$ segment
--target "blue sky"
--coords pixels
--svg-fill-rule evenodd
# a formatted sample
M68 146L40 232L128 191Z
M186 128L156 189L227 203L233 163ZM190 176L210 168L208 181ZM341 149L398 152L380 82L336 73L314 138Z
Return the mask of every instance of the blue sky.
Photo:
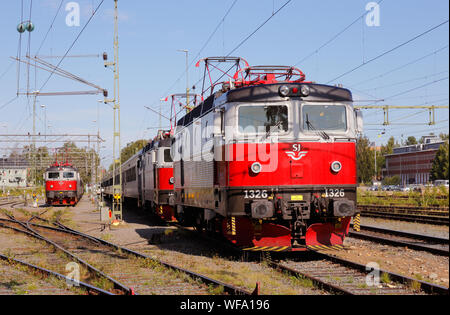
M297 66L306 74L307 80L325 83L429 29L448 20L448 0L425 1L383 0L380 5L380 26L368 27L363 17L326 46L314 53L320 47L364 13L367 1L307 1L293 0L238 49L232 55L244 57L251 65L270 64L294 65L307 56L312 55ZM183 74L185 67L185 55L176 49L188 49L191 63L234 1L201 0L129 1L119 0L120 74L122 145L140 138L150 138L156 130L146 128L158 126L158 117L143 106L158 108L160 97L184 91L186 84ZM367 100L387 99L377 105L448 105L449 32L448 23L437 29L333 82L341 83L353 91L355 99L364 100L356 104L373 104ZM19 34L15 29L21 18L21 0L3 1L0 19L2 46L0 53L0 133L26 133L32 131L32 99L22 95L3 108L1 107L16 96L17 78L16 63L9 58L18 54ZM112 108L97 102L101 96L38 97L37 130L43 133L47 124L51 133L96 133L97 106L101 116L99 124L101 136L107 140L102 155L108 165L112 152ZM209 43L199 57L226 55L282 5L287 0L238 0ZM384 143L392 135L399 139L411 135L419 137L430 132L448 132L448 109L436 110L436 126L427 126L428 114L427 110L391 110L390 117L391 123L417 123L413 125L382 126L383 110L364 110L366 135L373 141ZM105 0L103 4L68 55L101 54L104 50L113 57L113 0ZM68 27L65 22L67 13L64 9L66 1L38 55L63 55L79 33L100 0L78 0L81 10L81 27ZM60 67L113 92L112 71L104 68L102 58L65 58ZM36 27L30 38L30 55L35 55L56 13L60 0L33 0L31 19ZM29 80L26 67L21 67L20 90L26 90L28 79L31 91L40 88L49 76L47 72L30 70ZM52 76L42 92L87 90L91 88L69 80ZM199 70L191 66L189 73L191 85L200 78ZM28 33L23 34L21 44L22 56L26 53L28 46ZM24 20L28 20L31 0L24 0ZM39 105L46 105L46 125L44 112ZM164 111L170 111L169 104L165 102ZM46 60L56 63L56 58ZM384 129L385 135L377 137Z

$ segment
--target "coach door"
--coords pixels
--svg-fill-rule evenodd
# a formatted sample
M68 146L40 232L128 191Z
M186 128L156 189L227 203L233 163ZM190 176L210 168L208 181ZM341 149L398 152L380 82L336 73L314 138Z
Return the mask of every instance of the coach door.
M137 167L138 179L137 183L138 193L138 207L139 207L143 206L144 202L143 204L144 199L142 185L142 173L143 167L142 154L137 161Z

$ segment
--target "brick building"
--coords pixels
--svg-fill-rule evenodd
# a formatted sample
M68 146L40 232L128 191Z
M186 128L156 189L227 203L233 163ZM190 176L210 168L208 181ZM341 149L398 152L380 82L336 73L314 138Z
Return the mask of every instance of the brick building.
M440 145L444 143L439 137L433 136L424 136L422 139L421 144L399 147L393 149L393 153L385 156L386 160L386 167L383 171L383 177L389 177L397 175L400 177L402 185L415 184L427 184L430 180L430 173L433 161Z

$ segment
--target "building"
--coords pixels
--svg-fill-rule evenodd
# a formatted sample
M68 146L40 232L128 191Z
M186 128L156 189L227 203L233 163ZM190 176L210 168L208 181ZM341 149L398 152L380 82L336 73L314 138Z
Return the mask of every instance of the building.
M391 177L397 175L400 177L402 185L415 184L427 184L430 180L430 173L435 156L439 148L444 142L442 139L436 136L423 136L420 144L405 146L394 148L392 154L385 155L386 161L386 167L383 171L383 177Z
M27 179L28 163L26 160L14 158L13 159L9 158L0 158L0 188L12 188L27 187Z

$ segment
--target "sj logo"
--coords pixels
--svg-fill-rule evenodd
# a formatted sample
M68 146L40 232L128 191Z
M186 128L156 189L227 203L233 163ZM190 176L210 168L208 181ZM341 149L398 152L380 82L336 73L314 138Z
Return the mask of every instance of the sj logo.
M286 154L292 159L296 161L297 161L303 158L303 157L307 155L308 151L302 151L302 149L301 144L293 144L292 149L292 151L286 151Z

